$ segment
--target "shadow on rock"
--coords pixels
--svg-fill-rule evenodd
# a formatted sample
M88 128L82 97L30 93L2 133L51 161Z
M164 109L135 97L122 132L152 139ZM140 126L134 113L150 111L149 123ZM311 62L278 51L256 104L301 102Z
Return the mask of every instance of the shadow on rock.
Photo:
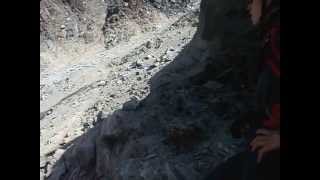
M98 123L84 134L76 139L67 146L54 166L52 171L47 179L52 180L67 180L71 179L86 180L102 179L107 180L192 180L201 179L220 163L241 149L242 142L231 138L228 132L228 128L231 122L243 112L250 108L252 104L250 93L242 91L240 87L234 85L235 79L232 69L222 68L202 83L197 83L193 79L203 72L209 63L215 60L209 48L199 37L199 31L184 48L174 60L150 79L151 91L146 98L140 101L131 101L124 104L123 108L106 117L100 114Z

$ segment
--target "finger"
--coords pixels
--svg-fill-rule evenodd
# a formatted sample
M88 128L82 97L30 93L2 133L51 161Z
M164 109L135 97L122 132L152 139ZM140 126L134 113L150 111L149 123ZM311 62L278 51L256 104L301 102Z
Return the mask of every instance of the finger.
M258 129L256 132L256 134L267 135L273 134L271 132L271 131L264 129Z
M265 153L269 152L271 148L269 146L265 146L265 147L259 150L258 153L258 158L257 159L258 163L260 163L262 159L263 158Z
M250 144L251 146L257 143L258 142L262 142L267 141L271 138L268 137L258 136L252 141L251 142Z
M268 140L271 138L268 136L256 136L256 138L252 141L263 141Z
M254 152L258 149L264 146L265 145L261 143L257 143L251 146L251 151Z
M255 143L254 143L251 148L252 151L254 151L259 148L266 146L268 143L268 141L259 141Z

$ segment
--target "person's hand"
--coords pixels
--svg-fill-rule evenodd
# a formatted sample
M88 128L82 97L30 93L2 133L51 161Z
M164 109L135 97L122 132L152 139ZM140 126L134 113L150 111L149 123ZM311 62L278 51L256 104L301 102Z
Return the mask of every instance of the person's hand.
M261 162L262 159L265 154L271 151L278 149L280 149L280 134L276 131L272 131L264 129L259 129L257 132L257 137L250 143L251 149L252 151L256 151L258 148L258 163Z

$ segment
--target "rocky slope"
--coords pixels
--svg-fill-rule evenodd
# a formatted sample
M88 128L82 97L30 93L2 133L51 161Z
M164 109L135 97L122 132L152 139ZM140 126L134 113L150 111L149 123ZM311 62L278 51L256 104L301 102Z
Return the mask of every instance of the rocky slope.
M246 80L241 69L255 57L256 42L248 19L245 15L245 1L233 0L202 0L200 10L199 4L186 1L149 1L150 8L158 9L168 16L160 17L160 25L145 24L152 29L140 34L135 34L129 39L120 41L106 50L93 51L82 55L82 59L78 59L77 63L60 69L56 72L45 70L42 77L40 125L41 129L40 179L48 179L52 180L65 179L89 180L98 179L123 180L197 180L202 178L219 164L242 148L242 141L231 138L227 127L240 113L252 108L252 92L245 86ZM115 30L117 38L127 29ZM212 67L209 72L205 71L208 66Z
M106 47L116 44L122 40L127 40L138 31L144 32L146 31L150 31L148 24L152 22L157 14L157 12L162 12L167 15L174 15L184 10L184 8L192 2L192 0L89 0L40 0L40 46L43 50L52 48L57 45L63 45L60 43L66 43L71 41L73 43L91 43L95 41L103 39L106 43ZM100 37L103 33L104 37Z

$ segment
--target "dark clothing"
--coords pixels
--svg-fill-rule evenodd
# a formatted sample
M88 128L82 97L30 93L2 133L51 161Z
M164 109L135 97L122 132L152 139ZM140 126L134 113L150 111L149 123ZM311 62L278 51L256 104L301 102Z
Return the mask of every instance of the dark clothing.
M280 6L276 5L272 5L265 10L264 11L264 15L262 18L262 22L261 26L263 35L264 46L263 53L263 60L261 64L261 74L259 79L257 91L258 105L262 106L266 111L267 118L263 119L265 128L272 129L280 129ZM277 1L272 2L277 4Z
M215 171L204 180L280 180L280 151L271 152L265 156L263 160L258 164L257 161L257 157L256 153L250 151L246 151L235 156L231 158L226 162L215 169Z
M280 130L280 10L280 6L270 7L264 9L261 27L264 39L263 57L260 68L260 72L257 88L257 109L263 113L265 118L260 119L256 121L262 120L262 127L267 129ZM205 179L208 180L276 180L280 179L280 150L267 153L259 164L257 162L257 154L248 150L234 156L214 170L214 172ZM248 142L251 142L252 138L254 138L256 129L252 128Z
M270 152L264 156L260 163L257 163L257 153L251 151L248 149L245 151L237 154L226 161L216 168L205 180L280 180L280 150ZM256 137L255 133L257 129L251 129L250 132L246 138L248 145L249 148L249 143Z

